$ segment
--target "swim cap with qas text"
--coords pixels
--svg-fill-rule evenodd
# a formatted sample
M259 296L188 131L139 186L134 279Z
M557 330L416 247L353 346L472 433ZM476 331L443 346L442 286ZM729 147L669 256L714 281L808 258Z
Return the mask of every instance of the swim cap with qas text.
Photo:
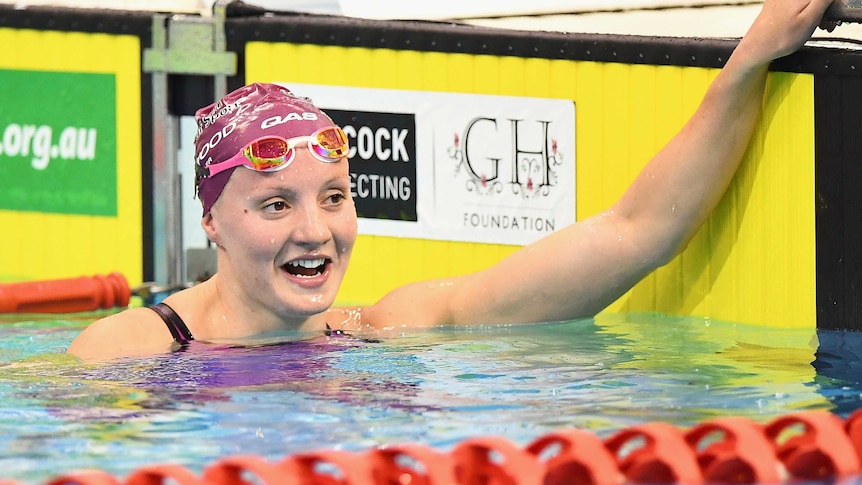
M312 103L310 99L297 96L284 86L267 83L254 83L233 91L217 102L198 110L195 115L197 130L195 141L196 192L203 206L203 215L207 214L222 192L234 169L227 170L209 177L207 167L230 159L251 142L266 135L275 135L286 139L309 135L321 128L335 125L330 118Z

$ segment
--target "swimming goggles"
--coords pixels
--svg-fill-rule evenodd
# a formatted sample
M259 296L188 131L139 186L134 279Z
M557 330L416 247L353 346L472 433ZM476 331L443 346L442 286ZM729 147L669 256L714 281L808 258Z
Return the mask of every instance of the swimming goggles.
M348 155L349 147L347 137L343 130L335 125L317 130L309 136L296 137L288 139L271 135L259 138L251 142L235 155L227 160L202 168L202 178L210 177L216 174L235 167L244 166L250 169L261 172L272 172L284 169L292 162L295 157L296 152L295 148L302 143L307 143L311 154L320 161L328 163L333 163Z

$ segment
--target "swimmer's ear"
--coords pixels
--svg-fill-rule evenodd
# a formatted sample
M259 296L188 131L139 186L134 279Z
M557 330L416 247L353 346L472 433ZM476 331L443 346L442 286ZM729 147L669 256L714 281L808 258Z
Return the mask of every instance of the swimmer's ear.
M210 211L202 217L201 226L205 232L208 239L212 242L218 245L219 243L217 232L214 226L214 220L213 222L212 212Z

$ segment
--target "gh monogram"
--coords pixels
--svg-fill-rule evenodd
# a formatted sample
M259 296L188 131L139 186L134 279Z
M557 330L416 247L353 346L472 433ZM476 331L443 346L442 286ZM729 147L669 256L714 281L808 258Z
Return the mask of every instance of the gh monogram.
M526 121L512 118L500 123L496 118L476 117L468 123L463 133L463 145L459 135L455 133L453 146L448 149L448 156L457 162L456 175L463 169L469 179L465 182L467 190L483 195L500 194L504 189L504 185L508 185L513 194L526 198L544 197L549 195L551 189L557 182L557 168L562 162L562 154L557 151L557 141L549 137L549 121L535 121L541 133L539 143L533 142L531 146L527 146L522 133ZM482 147L498 146L502 143L499 125L507 123L511 130L510 145L507 158L495 157L486 150L482 154ZM487 138L489 132L496 137L498 142Z

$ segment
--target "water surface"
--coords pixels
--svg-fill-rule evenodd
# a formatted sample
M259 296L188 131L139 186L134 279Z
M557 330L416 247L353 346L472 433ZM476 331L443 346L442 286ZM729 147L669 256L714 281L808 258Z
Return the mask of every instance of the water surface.
M828 409L844 417L862 403L856 351L862 341L853 333L766 329L731 323L653 315L603 315L595 319L543 325L446 328L371 335L372 339L283 335L284 344L235 347L199 343L184 352L86 366L63 352L92 315L65 318L17 316L0 324L0 466L2 477L37 484L59 474L82 468L99 468L121 477L140 466L171 461L198 472L218 458L236 454L255 454L274 461L297 452L329 448L357 451L384 444L420 442L445 451L465 439L476 436L503 436L522 446L544 434L566 427L585 428L603 437L628 426L659 420L684 428L716 416L746 416L761 422L798 410Z

